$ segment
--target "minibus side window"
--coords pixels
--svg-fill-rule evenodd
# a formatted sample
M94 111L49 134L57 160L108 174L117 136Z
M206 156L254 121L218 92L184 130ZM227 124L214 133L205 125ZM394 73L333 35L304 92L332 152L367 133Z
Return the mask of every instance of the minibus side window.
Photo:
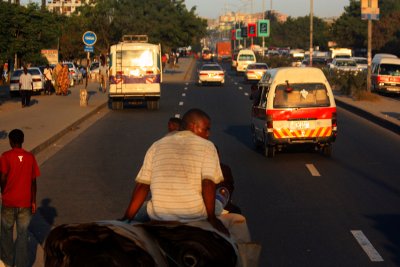
M263 87L262 88L261 95L260 104L259 106L264 109L266 108L267 100L267 95L269 91L269 86L265 86Z

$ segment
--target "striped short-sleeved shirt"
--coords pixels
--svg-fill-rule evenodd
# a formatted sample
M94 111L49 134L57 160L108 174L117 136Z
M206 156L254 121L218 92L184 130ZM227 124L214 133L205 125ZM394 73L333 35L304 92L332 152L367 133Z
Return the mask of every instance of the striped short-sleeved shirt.
M180 131L163 138L154 143L149 149L146 154L143 165L135 181L150 185L151 195L151 199L148 203L147 210L149 217L156 220L171 221L188 221L199 220L207 218L207 214L202 196L202 189L201 184L203 179L208 179L217 184L223 180L220 164L217 152L213 143L196 135L189 131Z

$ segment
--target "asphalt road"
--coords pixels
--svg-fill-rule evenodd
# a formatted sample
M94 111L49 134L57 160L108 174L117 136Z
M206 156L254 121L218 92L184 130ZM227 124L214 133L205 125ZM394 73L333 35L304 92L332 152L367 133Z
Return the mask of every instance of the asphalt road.
M250 132L250 85L242 83L242 77L235 77L226 65L228 77L225 86L198 86L193 82L163 84L160 111L148 111L144 108L133 107L118 111L109 111L74 139L59 148L41 167L42 175L38 181L38 202L42 201L41 207L46 220L52 225L118 218L122 216L129 201L134 184L134 179L141 165L145 153L151 143L166 134L168 118L183 113L189 108L198 107L207 111L212 118L211 140L218 145L221 155L221 161L231 166L236 187L233 197L247 218L253 239L263 245L260 266L400 266L400 196L399 165L400 137L342 109L338 108L338 136L331 159L301 147L278 153L274 159L267 159L253 148Z

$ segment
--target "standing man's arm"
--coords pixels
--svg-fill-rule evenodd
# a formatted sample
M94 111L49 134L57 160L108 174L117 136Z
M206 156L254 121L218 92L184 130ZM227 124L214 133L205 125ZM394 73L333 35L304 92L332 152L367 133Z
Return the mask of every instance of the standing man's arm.
M36 197L37 187L36 178L32 180L31 191L31 202L32 214L35 214L36 212L36 207L37 209L36 202Z
M203 181L202 179L202 194L206 209L208 218L207 219L212 226L219 231L229 236L229 232L218 218L216 217L215 212L215 194L216 186L214 182L208 179L204 179Z
M129 219L129 220L133 219L136 214L144 202L150 189L150 185L137 182L133 191L130 203L127 209L123 218L121 219Z

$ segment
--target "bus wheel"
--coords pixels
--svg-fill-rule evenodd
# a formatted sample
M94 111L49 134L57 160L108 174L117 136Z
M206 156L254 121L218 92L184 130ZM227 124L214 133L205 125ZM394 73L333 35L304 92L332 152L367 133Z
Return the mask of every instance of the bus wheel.
M147 109L150 110L158 110L159 108L159 100L149 100L145 103L147 104Z

